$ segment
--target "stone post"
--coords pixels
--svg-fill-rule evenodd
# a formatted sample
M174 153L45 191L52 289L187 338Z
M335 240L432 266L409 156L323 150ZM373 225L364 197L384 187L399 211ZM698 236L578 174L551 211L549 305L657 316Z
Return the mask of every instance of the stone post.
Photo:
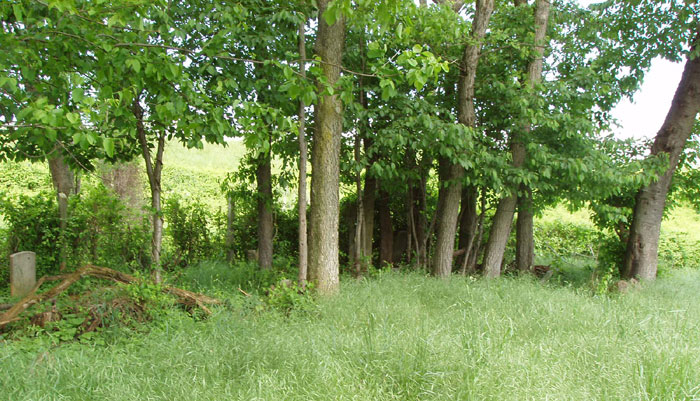
M32 290L36 283L36 253L29 251L25 251L10 255L10 288L11 296L23 297Z

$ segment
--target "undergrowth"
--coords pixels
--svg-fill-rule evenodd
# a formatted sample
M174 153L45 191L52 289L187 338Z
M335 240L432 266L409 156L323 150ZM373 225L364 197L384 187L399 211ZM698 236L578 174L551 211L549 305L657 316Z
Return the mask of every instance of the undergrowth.
M697 399L700 395L700 338L696 335L700 327L700 277L697 271L680 270L654 283L645 283L643 290L601 297L591 296L589 289L523 277L494 280L454 277L449 280L436 280L417 273L384 273L368 279L343 281L339 295L315 300L316 313L288 314L269 309L260 311L220 308L206 321L183 318L183 314L165 316L153 330L107 345L89 345L74 341L55 347L24 348L21 342L0 342L0 399L65 400L105 399L198 400L432 400L473 399L526 400ZM219 271L219 277L209 281L222 291L237 292L242 273L209 266L207 271ZM204 272L191 272L200 275L199 286L204 286ZM253 296L264 298L262 289Z

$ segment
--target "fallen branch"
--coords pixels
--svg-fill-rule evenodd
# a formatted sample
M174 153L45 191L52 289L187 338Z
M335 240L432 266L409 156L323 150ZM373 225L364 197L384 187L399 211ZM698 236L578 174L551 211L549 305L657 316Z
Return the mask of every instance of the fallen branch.
M33 289L21 300L7 309L7 311L0 316L0 328L14 321L18 320L18 316L26 310L35 305L55 298L70 287L74 283L86 276L104 279L124 284L131 284L143 282L140 278L108 268L91 265L85 265L72 273L58 276L43 277L39 279ZM162 291L177 297L179 303L189 307L197 306L208 314L212 312L204 305L209 304L221 304L221 301L204 295L173 287L165 286ZM36 294L39 288L45 281L55 281L62 280L60 283L42 294Z

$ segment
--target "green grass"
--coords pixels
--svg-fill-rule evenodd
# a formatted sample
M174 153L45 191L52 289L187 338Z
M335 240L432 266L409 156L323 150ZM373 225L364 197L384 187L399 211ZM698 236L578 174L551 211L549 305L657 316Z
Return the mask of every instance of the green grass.
M107 346L68 344L55 348L24 351L21 344L0 342L0 399L19 400L434 400L647 400L700 399L700 272L679 270L674 275L624 296L594 297L582 289L541 284L531 279L472 280L456 278L445 282L413 274L387 274L370 281L344 280L340 296L320 300L317 313L287 317L270 311L262 313L220 310L206 322L196 322L188 318L170 318L152 332Z

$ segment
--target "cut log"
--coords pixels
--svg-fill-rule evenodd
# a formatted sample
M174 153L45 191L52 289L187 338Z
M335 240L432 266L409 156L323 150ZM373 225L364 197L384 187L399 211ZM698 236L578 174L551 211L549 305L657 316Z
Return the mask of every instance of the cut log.
M104 279L124 284L131 284L143 282L140 278L108 268L91 265L85 265L72 273L58 276L43 277L39 279L33 289L21 300L12 306L4 313L0 317L0 329L13 321L19 320L18 316L24 311L37 304L53 299L69 288L75 282L86 276ZM221 304L221 301L204 295L173 287L168 286L164 286L163 291L176 297L179 303L188 307L192 307L196 306L208 314L212 312L205 306L208 304ZM60 283L42 294L36 294L39 288L45 281L55 281L62 280Z

